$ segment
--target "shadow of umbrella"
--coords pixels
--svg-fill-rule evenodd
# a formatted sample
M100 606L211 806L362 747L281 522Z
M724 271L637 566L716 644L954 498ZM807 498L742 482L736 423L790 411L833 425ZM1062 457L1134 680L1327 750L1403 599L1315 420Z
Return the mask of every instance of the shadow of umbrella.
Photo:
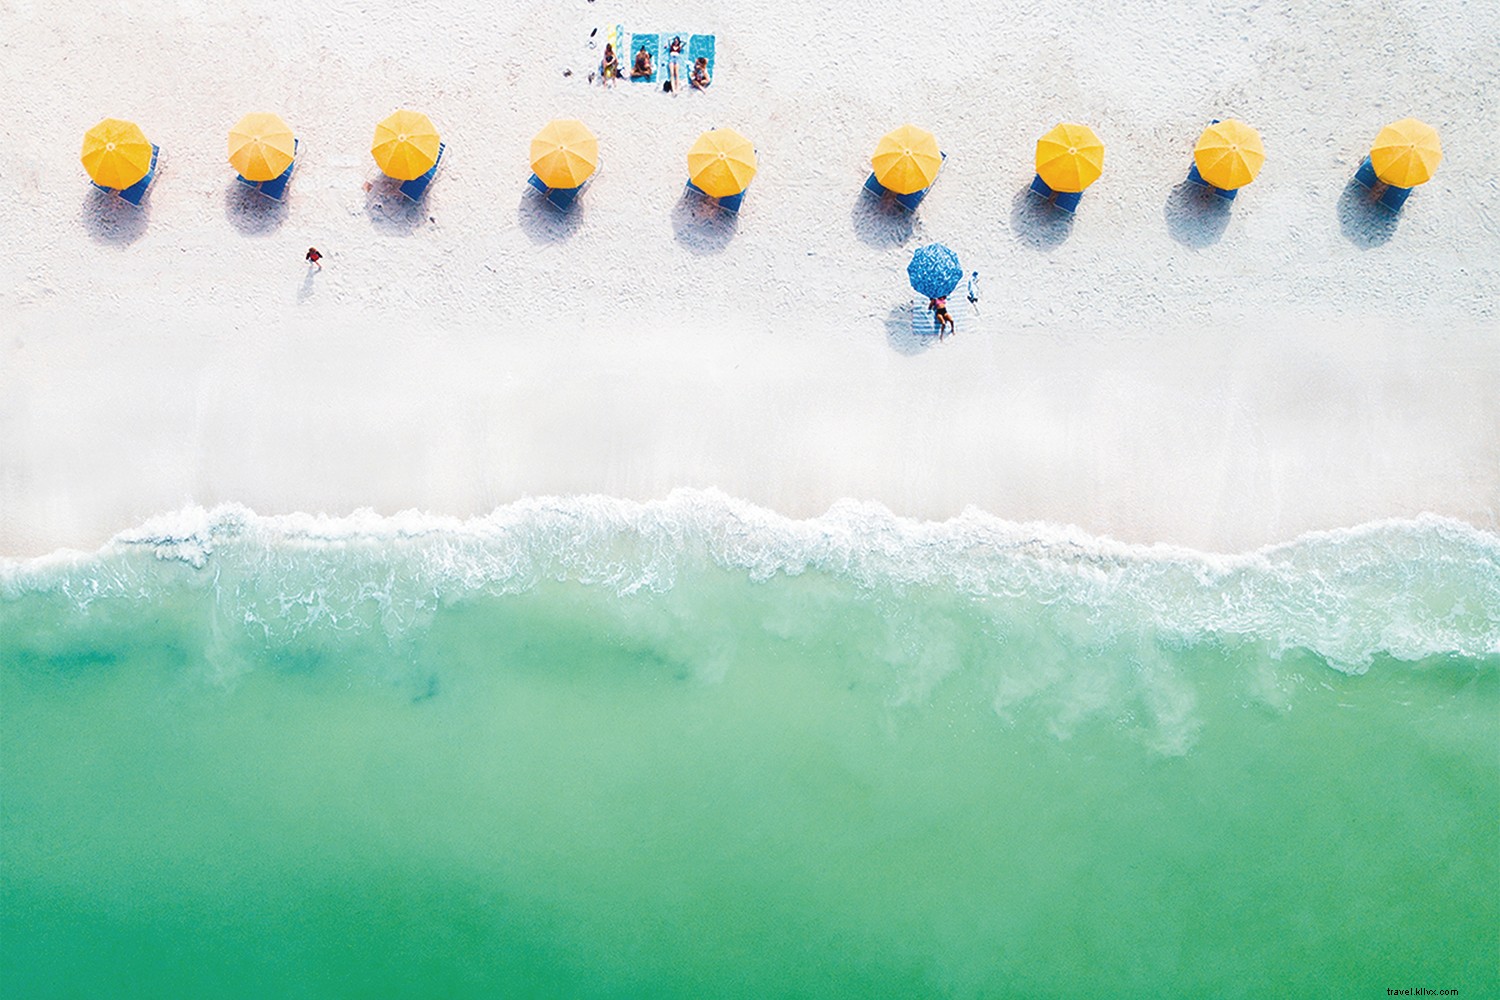
M851 213L851 223L857 237L866 244L878 248L884 248L902 245L912 238L914 230L914 216L890 199L877 198L861 189L855 200Z
M426 197L414 203L399 191L400 182L381 173L366 186L366 213L375 229L393 235L409 235L424 223L431 220L427 213Z
M1371 191L1351 177L1341 194L1337 204L1337 212L1341 230L1346 239L1356 247L1362 249L1370 249L1387 243L1393 236L1399 223L1399 213L1391 211L1378 203Z
M719 208L713 202L685 190L673 209L671 217L676 240L692 253L702 256L723 252L737 230L738 215Z
M1028 186L1023 186L1012 199L1011 228L1021 242L1035 249L1045 252L1054 249L1068 239L1074 222L1074 216L1032 193Z
M564 242L573 236L581 226L583 210L581 196L568 211L559 210L545 199L541 194L528 186L523 190L517 212L518 225L535 244L554 244Z
M231 178L225 190L225 217L242 234L252 236L267 235L278 230L287 217L288 209L285 202L273 199Z
M114 194L90 185L84 199L81 212L82 221L85 229L94 241L123 247L138 240L145 233L149 219L149 201L139 207L133 206Z
M919 334L914 331L913 313L918 308L914 301L893 307L888 314L885 323L886 335L890 347L899 354L913 356L922 353L938 342L936 331L930 335Z
M1230 220L1230 202L1213 193L1208 187L1185 180L1171 190L1164 205L1163 214L1169 233L1175 241L1186 246L1199 248L1212 245L1220 240Z

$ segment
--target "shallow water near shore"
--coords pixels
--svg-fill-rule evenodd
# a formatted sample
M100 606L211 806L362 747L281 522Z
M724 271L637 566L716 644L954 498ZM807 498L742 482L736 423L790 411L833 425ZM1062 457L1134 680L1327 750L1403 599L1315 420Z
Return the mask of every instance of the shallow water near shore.
M655 505L598 499L517 505L480 520L260 518L240 509L188 512L129 533L95 555L0 565L0 695L3 706L3 986L13 996L1255 996L1268 984L1309 995L1372 995L1390 987L1495 989L1500 886L1500 538L1440 519L1381 523L1235 558L1131 547L973 514L940 525L901 521L874 507L848 504L815 521L790 521L715 495L682 493Z

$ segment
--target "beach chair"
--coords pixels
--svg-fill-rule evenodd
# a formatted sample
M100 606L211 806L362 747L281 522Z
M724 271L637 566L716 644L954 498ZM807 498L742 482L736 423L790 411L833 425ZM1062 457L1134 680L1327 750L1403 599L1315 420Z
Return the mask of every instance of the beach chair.
M578 195L585 189L597 174L597 171L576 188L548 188L535 173L531 174L528 180L528 184L540 193L543 198L556 209L566 212L572 208Z
M1375 173L1370 156L1366 156L1355 174L1355 180L1371 192L1377 202L1392 212L1399 212L1413 189L1393 186L1382 182Z
M715 58L716 36L711 35L692 35L688 43L686 72L690 82L693 69L699 58L705 58L711 87L715 79ZM693 89L689 83L689 89Z
M1075 213L1082 196L1082 192L1059 192L1051 189L1037 173L1030 185L1030 191L1070 215Z
M710 196L690 180L686 184L686 190L730 213L737 215L739 211L746 193L743 191L735 195L720 197Z
M632 34L630 44L622 64L626 79L636 83L657 83L662 68L660 58L660 38L658 34ZM633 75L636 54L643 46L653 60L651 73L644 76Z
M1225 201L1233 201L1237 194L1237 190L1228 190L1219 188L1207 182L1200 174L1194 162L1190 167L1188 178L1190 182L1206 188Z
M134 184L124 189L114 189L92 182L96 188L114 194L136 207L140 207L147 190L154 179L158 162L159 148L156 144L152 144L152 154L146 175Z
M403 182L399 185L398 189L401 194L413 202L419 201L423 198L441 163L446 146L444 143L440 143L437 157L433 165L428 171L417 178Z
M915 211L920 204L935 185L941 174L942 167L946 160L946 152L940 152L941 160L938 173L934 178L933 183L927 187L916 192L902 195L894 193L879 183L873 172L868 176L863 188L876 197L883 199L889 196L900 206L908 212Z
M1393 212L1399 212L1413 189L1387 185L1377 199L1381 205Z
M296 164L296 152L301 140L294 139L294 150L292 163L277 177L267 181L258 182L250 180L241 175L236 174L236 181L277 201L281 201Z

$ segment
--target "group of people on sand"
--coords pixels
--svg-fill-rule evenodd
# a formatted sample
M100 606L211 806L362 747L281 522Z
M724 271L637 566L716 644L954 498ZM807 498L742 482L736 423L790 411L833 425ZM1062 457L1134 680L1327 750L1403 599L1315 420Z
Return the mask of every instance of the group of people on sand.
M664 89L675 94L682 88L681 68L684 45L681 36L674 36L668 47L668 76ZM655 73L654 58L643 44L635 54L630 74L632 80L650 79ZM601 79L608 85L622 77L622 71L618 56L612 43L607 42L601 67ZM704 90L711 84L711 78L706 57L698 57L693 64L688 81L694 89Z

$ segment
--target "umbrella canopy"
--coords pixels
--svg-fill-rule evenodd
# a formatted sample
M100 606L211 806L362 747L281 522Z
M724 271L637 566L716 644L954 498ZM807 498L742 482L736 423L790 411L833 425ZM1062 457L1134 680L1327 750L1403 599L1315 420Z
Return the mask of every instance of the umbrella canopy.
M399 110L380 122L376 127L371 152L381 171L391 178L406 181L419 178L436 164L441 140L434 125L425 114L407 110Z
M694 143L687 155L689 175L693 184L712 197L728 197L743 192L757 171L757 158L754 148L748 139L732 129L724 128L704 132Z
M1072 193L1082 192L1101 175L1104 157L1104 145L1092 129L1085 125L1061 122L1037 141L1035 163L1037 173L1052 191Z
M911 285L915 291L929 298L944 298L952 292L964 275L963 269L955 252L941 244L929 244L917 249L907 269Z
M150 169L152 146L140 128L135 123L107 117L85 133L80 159L92 180L101 186L119 190L127 188L144 178Z
M914 125L905 124L884 136L877 145L871 161L877 181L887 190L903 195L924 190L932 185L942 164L942 155L934 135Z
M1437 132L1432 126L1413 118L1405 118L1387 125L1379 133L1371 149L1370 158L1377 177L1381 182L1395 187L1410 188L1427 182L1433 175L1443 155Z
M530 146L531 166L538 179L550 189L570 189L580 187L597 169L599 154L597 136L580 121L573 119L551 120L533 139Z
M1202 133L1194 150L1194 160L1200 175L1207 183L1222 190L1234 190L1249 184L1258 173L1265 159L1264 149L1258 132L1243 122L1231 119L1212 124Z
M228 160L238 174L251 182L269 181L281 176L294 160L295 140L290 128L276 113L248 113L230 130L228 138Z

